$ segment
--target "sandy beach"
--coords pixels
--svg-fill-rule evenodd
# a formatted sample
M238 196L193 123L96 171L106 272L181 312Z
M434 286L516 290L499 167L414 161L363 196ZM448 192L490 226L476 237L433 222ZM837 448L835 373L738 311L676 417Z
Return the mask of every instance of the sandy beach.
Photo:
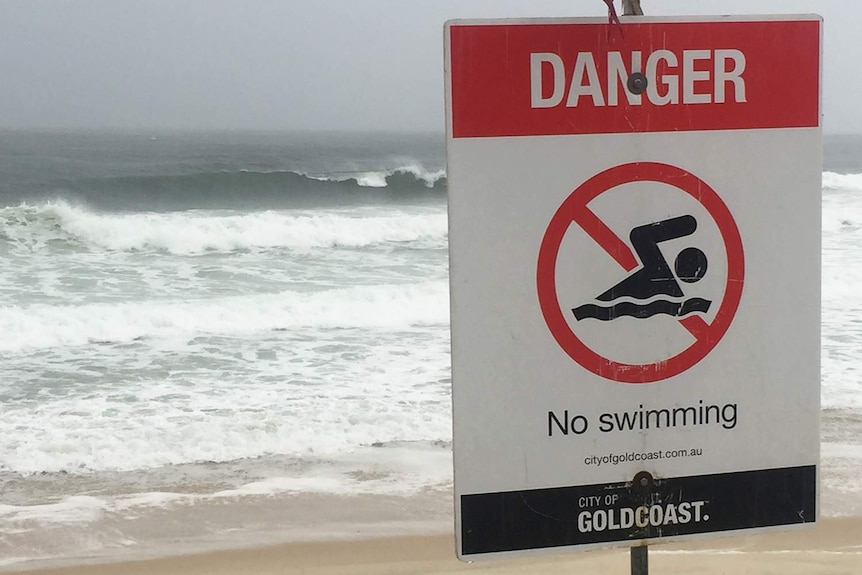
M627 573L629 569L628 549L618 549L519 556L510 559L462 563L455 559L453 537L447 533L434 535L284 544L276 546L116 563L78 566L26 571L31 574L82 575L148 574L177 575L215 574L237 575L246 573L324 575L450 574L473 573L499 574L568 572L590 574ZM651 546L649 558L651 572L665 574L701 573L706 574L806 574L857 574L862 572L862 518L829 518L808 529L719 537Z

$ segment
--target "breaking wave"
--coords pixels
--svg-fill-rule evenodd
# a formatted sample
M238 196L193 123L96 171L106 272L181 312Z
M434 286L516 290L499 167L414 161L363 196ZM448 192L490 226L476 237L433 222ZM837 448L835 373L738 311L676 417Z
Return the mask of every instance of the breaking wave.
M842 174L828 171L823 173L822 178L822 186L824 189L835 190L862 191L862 174Z
M7 248L35 252L64 250L117 251L159 251L179 255L270 249L303 250L332 247L358 248L390 243L418 243L424 247L445 247L447 224L445 211L418 208L407 211L395 208L338 210L270 210L247 212L207 211L102 213L61 201L0 209L0 244L6 243Z

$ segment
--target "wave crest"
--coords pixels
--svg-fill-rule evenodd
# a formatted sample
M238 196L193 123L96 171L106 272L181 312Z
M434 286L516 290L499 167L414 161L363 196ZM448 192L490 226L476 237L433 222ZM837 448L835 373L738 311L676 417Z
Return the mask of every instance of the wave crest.
M822 173L822 187L825 189L857 191L862 191L862 174L842 174L828 171Z
M446 171L442 169L435 171L429 171L419 164L408 164L401 167L387 170L358 172L349 172L321 175L300 172L296 173L317 181L328 182L348 182L352 180L360 187L381 188L390 187L408 187L413 182L421 182L427 188L432 189L440 183L445 183L446 177Z
M420 242L423 246L445 244L448 224L443 210L413 210L409 213L399 209L351 210L317 210L313 212L271 210L242 213L204 211L125 213L99 213L61 200L32 206L25 205L0 209L0 238L20 249L38 251L56 248L105 251L162 251L177 255L195 255L210 252L225 252L270 249L304 250L333 247L358 248L390 243Z

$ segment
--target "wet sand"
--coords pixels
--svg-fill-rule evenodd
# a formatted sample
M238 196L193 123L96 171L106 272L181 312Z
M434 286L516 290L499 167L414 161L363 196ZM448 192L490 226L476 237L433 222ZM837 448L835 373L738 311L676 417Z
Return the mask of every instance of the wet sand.
M355 575L459 574L480 572L487 575L566 573L604 574L629 572L629 553L626 549L534 554L501 559L461 563L455 557L452 534L288 543L269 547L218 551L191 555L103 564L88 564L59 568L28 570L30 574L79 575L223 575L256 574ZM732 574L834 575L862 573L862 517L822 519L816 526L794 530L706 538L651 546L649 553L650 571L667 575L697 573L709 575Z

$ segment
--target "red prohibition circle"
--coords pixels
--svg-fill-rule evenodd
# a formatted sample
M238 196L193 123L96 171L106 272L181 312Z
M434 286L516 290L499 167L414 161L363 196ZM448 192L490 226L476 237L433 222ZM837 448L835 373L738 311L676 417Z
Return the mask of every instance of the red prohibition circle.
M717 344L728 330L740 303L744 279L744 253L740 234L733 218L725 203L711 187L694 175L676 166L652 162L637 162L615 166L593 176L578 187L567 197L551 219L542 241L537 263L537 291L541 311L554 338L564 351L581 366L599 376L616 382L633 384L652 383L670 378L687 370L703 359ZM723 299L712 322L708 323L698 316L691 316L678 322L695 337L695 342L675 356L657 362L644 364L628 364L614 361L598 354L581 341L568 324L559 305L556 286L556 265L561 244L570 226L578 220L591 219L596 223L598 231L616 239L612 232L587 209L587 204L601 194L615 187L632 182L657 182L672 186L688 194L704 206L718 226L727 256L727 278ZM608 256L615 258L624 257L611 251ZM622 248L631 257L628 247Z

